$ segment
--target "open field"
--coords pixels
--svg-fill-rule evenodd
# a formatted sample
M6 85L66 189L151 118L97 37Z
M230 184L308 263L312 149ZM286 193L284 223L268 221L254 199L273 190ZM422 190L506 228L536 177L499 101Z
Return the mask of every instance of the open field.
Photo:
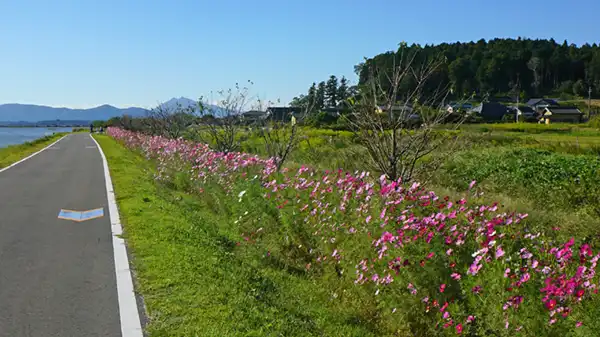
M584 107L587 107L588 103L588 99L581 99L577 100L572 100L562 101L562 103L566 105L571 104ZM591 106L594 107L600 107L600 99L591 99Z

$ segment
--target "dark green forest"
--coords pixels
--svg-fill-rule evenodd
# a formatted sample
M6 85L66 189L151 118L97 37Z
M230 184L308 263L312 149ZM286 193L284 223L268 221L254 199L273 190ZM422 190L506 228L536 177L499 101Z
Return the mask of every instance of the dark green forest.
M359 78L358 86L366 82L370 69L389 69L400 53L419 53L414 62L425 62L434 58L442 58L442 61L429 81L428 86L439 88L441 86L451 88L453 98L462 98L474 95L478 97L507 95L528 98L542 96L552 96L564 98L587 97L590 87L592 97L600 97L600 48L596 43L579 46L566 42L559 43L552 39L495 39L487 41L446 43L435 45L401 44L397 51L390 51L374 56L355 66L355 71ZM298 105L314 99L315 109L336 106L355 90L344 77L339 81L334 75L326 81L312 84L307 93L295 98L290 105Z

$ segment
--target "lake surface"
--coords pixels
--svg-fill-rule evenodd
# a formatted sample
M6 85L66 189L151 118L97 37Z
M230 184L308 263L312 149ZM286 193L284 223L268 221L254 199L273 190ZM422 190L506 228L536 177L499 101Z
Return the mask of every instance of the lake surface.
M11 128L4 127L0 127L0 147L5 147L11 145L21 144L27 142L32 141L39 138L59 132L68 132L72 131L72 128L47 128L41 127L31 128L9 127Z

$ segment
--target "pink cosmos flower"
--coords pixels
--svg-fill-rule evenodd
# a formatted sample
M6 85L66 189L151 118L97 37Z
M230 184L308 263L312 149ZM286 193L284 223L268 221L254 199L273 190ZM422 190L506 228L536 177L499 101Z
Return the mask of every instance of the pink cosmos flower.
M461 323L458 323L455 328L456 329L456 333L460 335L460 333L461 335L463 331L463 327Z
M457 273L452 273L451 276L451 278L455 280L459 280L461 279L461 275Z
M447 311L446 310L449 305L448 301L447 303L446 301L439 310L441 312Z
M469 185L468 189L470 190L475 186L476 182L476 180L473 180Z
M475 275L478 273L482 266L483 265L474 263L469 267L468 274Z
M446 288L446 284L442 284L439 286L439 290L442 294L444 292Z
M549 310L553 310L555 308L556 304L556 300L552 299L551 299L545 302L546 309L547 308Z
M498 259L505 255L505 253L501 247L502 246L498 246L495 253L495 258Z
M392 242L394 240L394 236L393 234L388 232L384 232L381 238L382 241L385 242Z

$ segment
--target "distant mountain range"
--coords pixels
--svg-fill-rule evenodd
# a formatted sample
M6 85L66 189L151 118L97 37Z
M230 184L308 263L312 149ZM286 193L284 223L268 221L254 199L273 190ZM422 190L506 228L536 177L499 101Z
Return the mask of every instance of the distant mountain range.
M0 106L0 122L33 122L58 120L65 121L82 121L105 120L125 114L136 117L145 115L148 110L135 107L122 109L109 105L104 105L88 109L81 109L59 108L38 105L18 104L4 104Z
M160 107L171 110L173 110L179 107L184 108L188 108L193 107L196 112L198 112L198 102L188 98L182 97L178 98L173 98L168 101L165 102L160 104Z
M125 108L121 109L110 105L102 105L94 108L86 109L57 108L47 106L23 104L2 104L0 107L0 125L17 125L21 126L58 124L59 125L84 125L96 120L107 120L111 118L126 115L134 117L140 117L144 116L148 113L147 109L136 107ZM173 112L178 106L183 108L194 107L198 113L197 101L183 97L178 98L173 98L165 102L159 105ZM208 107L213 111L216 116L225 115L224 110L214 106Z

